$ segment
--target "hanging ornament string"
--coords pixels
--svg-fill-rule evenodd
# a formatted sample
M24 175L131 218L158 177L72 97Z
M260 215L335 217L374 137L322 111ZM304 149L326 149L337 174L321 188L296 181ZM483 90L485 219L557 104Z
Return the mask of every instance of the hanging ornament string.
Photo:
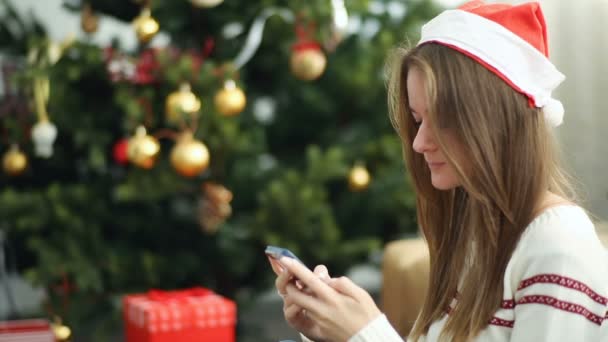
M296 19L295 26L295 31L297 38L297 43L310 43L315 42L314 35L316 28L315 22L311 21L306 24L302 16L303 15L298 15Z
M252 25L245 43L243 47L233 62L235 69L239 69L251 59L260 46L262 40L265 23L272 15L278 15L286 21L290 23L294 21L294 16L292 11L282 8L269 7L263 10L260 15L257 16Z
M33 85L35 104L38 121L43 122L49 122L49 116L46 107L47 106L50 94L50 82L48 77L36 77L33 82L35 83Z
M324 46L326 50L331 51L335 50L337 46L343 39L347 31L348 25L348 13L344 4L344 0L331 0L332 14L332 19L331 36L329 40L325 42Z
M342 33L346 32L348 25L348 13L344 4L344 0L331 0L332 10L333 27L339 32Z

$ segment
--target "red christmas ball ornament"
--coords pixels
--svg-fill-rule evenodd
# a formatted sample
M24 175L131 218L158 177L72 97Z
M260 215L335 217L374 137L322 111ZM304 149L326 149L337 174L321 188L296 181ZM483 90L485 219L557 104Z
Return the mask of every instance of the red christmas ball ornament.
M326 57L319 44L315 42L301 42L294 44L290 61L291 72L299 79L309 81L315 80L322 75L326 67L327 61Z
M121 164L119 165L124 165L128 164L129 161L127 153L128 145L128 140L127 138L123 138L116 142L114 146L113 147L113 157L116 163Z

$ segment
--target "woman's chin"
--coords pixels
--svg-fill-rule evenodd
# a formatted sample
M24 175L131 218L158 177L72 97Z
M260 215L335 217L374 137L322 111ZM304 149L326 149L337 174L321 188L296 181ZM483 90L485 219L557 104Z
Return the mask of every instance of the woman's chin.
M438 190L450 190L455 188L460 185L455 181L451 179L447 179L438 175L437 176L433 175L431 178L431 182L434 188Z

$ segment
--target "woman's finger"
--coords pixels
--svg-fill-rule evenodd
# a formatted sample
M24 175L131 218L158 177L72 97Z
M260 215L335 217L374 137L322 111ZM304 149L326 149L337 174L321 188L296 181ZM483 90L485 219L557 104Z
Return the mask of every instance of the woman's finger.
M318 297L326 301L329 301L335 293L335 291L304 265L287 257L282 257L280 260L286 269L301 283L307 287ZM292 294L289 290L288 294Z
M295 304L290 304L292 305L286 306L284 308L284 314L286 319L289 320L293 320L299 317L296 316L303 314L302 313L303 309L299 306Z
M283 272L283 268L277 260L273 258L269 257L268 258L269 262L271 266L271 267L277 276L281 274Z
M314 269L314 271L313 271L319 278L325 282L327 282L330 278L328 270L326 266L324 265L317 265Z
M298 306L302 309L308 312L316 314L325 310L326 304L320 299L314 296L302 291L297 288L295 284L289 283L286 288L287 296L290 302Z
M279 274L275 281L275 286L279 292L279 294L283 296L287 293L285 288L287 284L288 284L292 277L292 275L286 270L283 271L283 272Z
M347 296L356 299L360 299L368 293L349 279L343 275L342 277L331 279L328 283L332 288L341 293Z

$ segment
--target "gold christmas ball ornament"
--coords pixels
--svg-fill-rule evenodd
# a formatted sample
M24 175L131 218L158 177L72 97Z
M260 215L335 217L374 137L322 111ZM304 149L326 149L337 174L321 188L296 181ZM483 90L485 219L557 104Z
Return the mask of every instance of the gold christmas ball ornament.
M191 91L191 86L187 83L182 83L179 88L179 89L169 94L166 99L165 104L166 113L165 114L168 122L174 124L179 123L186 116L193 117L197 115L201 107L201 102L197 96Z
M205 8L209 8L214 7L222 3L224 1L222 0L190 0L193 5L197 7Z
M69 342L72 334L71 329L67 326L63 324L61 318L57 317L55 317L54 322L50 324L54 335L57 342Z
M160 150L160 145L158 141L155 137L148 135L144 126L139 126L136 130L135 134L129 139L127 147L127 157L133 164L141 168L150 169L154 166L155 162Z
M57 342L65 342L69 341L72 333L70 328L67 326L60 323L56 323L52 324L52 329Z
M235 83L233 80L227 80L225 83L223 88L216 93L214 101L217 110L222 114L226 116L233 116L237 115L241 113L245 107L247 102L245 94Z
M3 158L3 168L6 174L10 176L17 176L21 174L26 170L28 162L27 157L19 148L15 143L5 154Z
M194 139L192 133L188 131L182 134L173 148L170 155L170 161L175 170L181 175L187 177L193 177L199 174L208 167L210 159L210 155L206 146L200 141Z
M81 27L84 32L89 33L93 33L98 30L99 22L99 18L94 12L90 4L91 3L86 2L83 7L81 14Z
M371 181L371 177L369 171L362 165L356 165L350 170L348 179L349 183L349 186L352 191L361 191L367 189Z
M159 23L151 16L151 12L149 8L144 8L138 17L134 18L133 24L135 31L140 42L145 43L149 42L159 31Z
M320 77L323 73L326 67L327 61L325 54L321 49L318 44L312 43L301 43L294 45L290 61L291 72L299 79L307 81L311 81Z

